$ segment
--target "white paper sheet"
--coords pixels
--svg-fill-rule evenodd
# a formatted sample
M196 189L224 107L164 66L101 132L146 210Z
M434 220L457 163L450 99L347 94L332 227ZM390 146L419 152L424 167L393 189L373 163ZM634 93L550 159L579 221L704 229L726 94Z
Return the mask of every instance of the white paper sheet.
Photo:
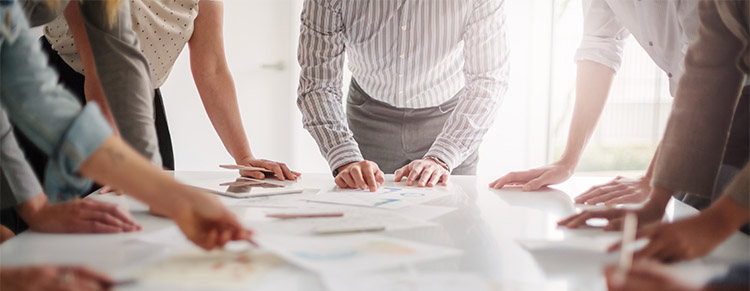
M234 252L218 250L208 252L194 248L153 263L136 272L133 278L142 284L151 285L189 288L232 289L239 289L246 290L269 271L284 263L282 259L270 253L258 250L242 252Z
M439 206L429 205L412 205L409 206L393 210L393 212L405 217L408 217L414 219L428 221L432 220L447 214L458 209L454 207Z
M169 246L182 247L186 247L192 245L192 243L181 231L177 226L172 226L166 228L154 231L140 233L140 235L134 238L135 241L148 243L156 245Z
M426 273L411 274L410 273L392 273L370 274L358 276L329 276L322 278L329 291L349 291L353 290L362 291L380 291L384 290L397 291L465 291L469 290L474 291L485 291L496 290L493 283L478 275L469 273Z
M326 205L330 207L323 208L327 211L341 212L344 216L338 217L311 218L279 220L281 219L264 219L260 221L255 221L245 220L244 225L250 228L255 232L261 234L310 235L314 235L314 230L319 228L342 227L351 227L384 226L386 231L399 230L427 227L436 227L438 224L429 221L409 218L389 210L374 209L370 208Z
M558 251L563 252L573 250L589 251L599 253L606 253L609 247L620 240L620 236L599 236L595 237L573 237L562 240L516 240L521 246L529 251L538 251L542 250L547 251Z
M341 189L336 188L326 192L317 193L310 201L324 203L351 205L389 209L397 209L405 207L424 203L453 194L443 187L437 188L403 187L389 186L387 187L382 187L375 192L361 190Z
M277 254L295 264L322 274L346 274L357 273L407 265L419 262L455 256L461 254L459 250L419 243L372 234L355 234L334 236L312 237L276 235L258 235L255 240L263 247Z

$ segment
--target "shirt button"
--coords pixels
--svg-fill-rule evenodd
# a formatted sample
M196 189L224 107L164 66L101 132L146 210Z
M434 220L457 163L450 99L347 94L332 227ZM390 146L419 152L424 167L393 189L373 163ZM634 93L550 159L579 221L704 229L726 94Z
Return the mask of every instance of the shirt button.
M397 75L400 77L398 78L402 78L405 76L402 74Z
M667 76L670 78L673 76L672 73L668 73Z
M403 94L403 91L400 91L397 93L402 94Z
M405 57L404 53L403 55L402 53L399 57L402 59L406 58Z
M655 44L651 41L649 41L648 45L651 46L653 46Z
M403 25L405 26L401 26L401 30L404 31L407 29L407 26Z

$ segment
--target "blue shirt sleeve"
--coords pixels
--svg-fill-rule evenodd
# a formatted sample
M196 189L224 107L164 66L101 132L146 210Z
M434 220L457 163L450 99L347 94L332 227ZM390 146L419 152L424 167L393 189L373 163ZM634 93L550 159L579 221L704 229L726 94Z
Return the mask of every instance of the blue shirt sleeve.
M6 31L14 30L14 33L0 33L0 102L17 128L21 131L39 148L48 155L49 161L45 171L45 191L53 199L61 195L63 199L80 193L90 187L90 182L79 175L78 170L83 162L89 158L93 153L112 132L96 104L91 103L83 108L71 94L59 84L56 72L47 65L47 58L41 51L40 45L28 30L28 24L19 6L15 4L1 9L9 9L10 13L0 12L0 25L5 25Z

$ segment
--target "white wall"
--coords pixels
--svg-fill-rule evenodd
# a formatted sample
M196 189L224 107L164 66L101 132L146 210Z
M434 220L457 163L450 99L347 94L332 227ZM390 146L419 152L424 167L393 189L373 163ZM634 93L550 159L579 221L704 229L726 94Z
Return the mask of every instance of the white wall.
M298 71L296 56L296 42L298 35L301 0L225 0L225 34L227 55L237 88L244 124L256 156L284 161L295 169L305 172L328 172L327 165L309 134L301 127L301 116L295 105ZM495 124L488 134L480 150L479 174L493 176L512 170L543 163L547 160L547 112L549 89L549 62L551 15L551 2L546 0L528 0L524 1L506 1L508 20L508 34L511 50L511 85L505 97ZM232 161L226 152L207 118L189 72L187 49L179 59L167 83L162 87L175 148L177 170L214 170L218 164ZM286 68L282 71L260 69L261 64L272 64L282 60Z

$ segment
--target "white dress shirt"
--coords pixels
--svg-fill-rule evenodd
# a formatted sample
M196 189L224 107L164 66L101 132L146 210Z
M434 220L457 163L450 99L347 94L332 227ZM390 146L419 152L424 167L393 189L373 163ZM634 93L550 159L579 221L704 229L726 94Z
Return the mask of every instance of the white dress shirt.
M670 93L674 97L678 82L684 71L683 60L690 44L697 40L699 22L697 9L699 0L583 0L584 32L583 39L575 57L575 61L588 60L603 64L617 71L621 63L626 37L631 33L652 59L667 75L670 79Z
M427 154L441 159L452 169L457 166L476 149L492 123L502 96L507 89L508 73L507 49L505 31L504 0L386 0L370 1L348 0L305 0L303 9L298 56L301 68L298 105L303 115L303 123L316 141L332 169L363 159L345 119L342 103L342 72L345 55L348 56L350 70L362 89L374 99L399 108L424 108L437 106L456 96L461 100Z

